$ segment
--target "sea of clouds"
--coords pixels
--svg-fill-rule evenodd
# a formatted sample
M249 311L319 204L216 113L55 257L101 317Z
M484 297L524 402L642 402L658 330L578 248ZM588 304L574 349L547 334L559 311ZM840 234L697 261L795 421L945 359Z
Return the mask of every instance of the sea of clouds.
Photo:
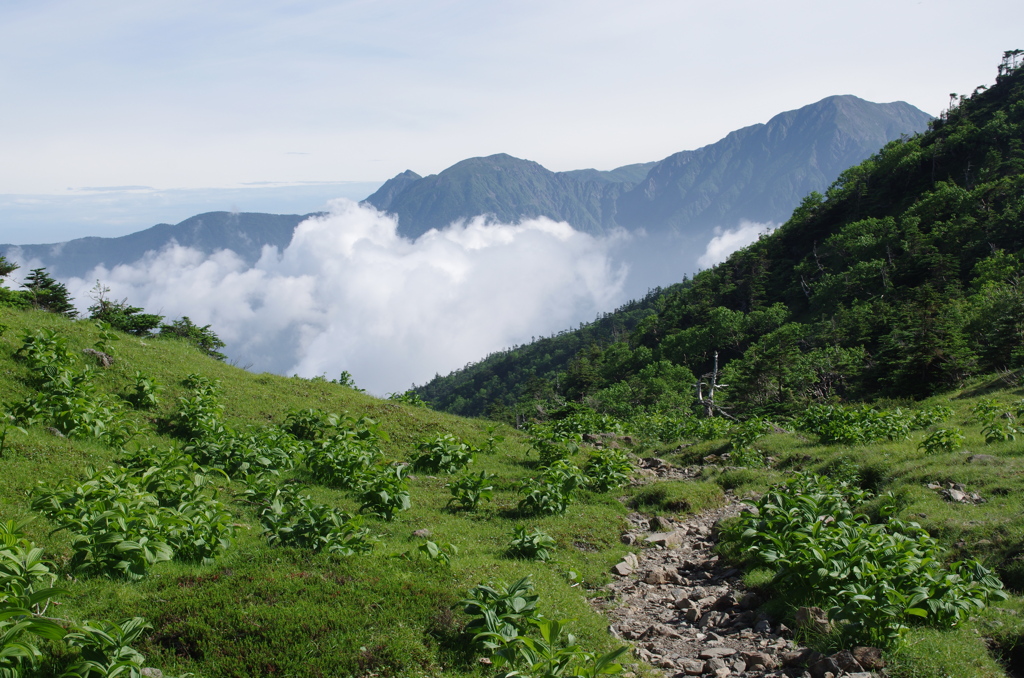
M402 391L502 349L574 327L643 294L648 288L675 283L699 266L708 267L723 260L732 251L752 241L772 226L745 222L733 230L717 230L711 241L691 252L675 243L621 231L597 238L543 217L507 225L480 217L426 233L413 241L398 235L395 218L343 198L330 203L328 214L301 222L284 251L268 246L253 267L228 250L208 255L173 244L130 265L99 266L84 277L64 281L84 313L96 282L111 289L107 295L172 319L184 316L213 329L227 344L225 351L233 363L257 371L335 378L346 369L358 385L377 395Z

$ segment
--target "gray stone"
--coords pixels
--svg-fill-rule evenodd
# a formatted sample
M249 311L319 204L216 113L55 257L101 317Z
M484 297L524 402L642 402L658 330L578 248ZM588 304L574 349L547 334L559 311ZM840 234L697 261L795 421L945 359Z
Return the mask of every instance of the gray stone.
M634 571L632 567L624 561L617 564L612 568L612 572L620 576L627 576Z
M145 667L141 669L141 675L145 678L163 678L163 674L161 670L157 668L149 667Z
M739 601L740 608L744 610L751 610L757 608L760 603L760 598L756 593L748 592L742 595Z
M423 538L429 538L432 534L430 530L425 528L421 528L416 530L412 532L412 537Z
M701 617L698 626L703 629L712 628L719 626L724 618L728 618L726 614L718 611L711 611L706 613Z
M649 534L644 540L648 543L657 546L662 546L666 548L671 548L680 545L685 539L686 535L685 531L676 529L670 532Z
M996 456L986 454L975 454L967 457L967 463L977 464L995 463L997 460Z
M683 636L671 627L664 624L659 624L654 627L657 634L672 639L681 639Z
M830 657L823 657L808 667L809 672L813 678L826 678L826 674L831 673L833 676L841 674L841 669L837 663Z
M110 367L114 362L114 358L108 354L91 348L86 348L81 351L88 355L90 355L96 358L98 363L104 368Z
M735 600L731 594L727 593L717 598L712 605L712 609L722 611L731 609L735 604Z
M832 655L831 658L839 667L843 671L850 673L860 672L864 669L855 658L853 654L848 650L843 650Z
M652 531L663 532L667 532L673 530L673 525L669 520L659 516L655 516L650 519L649 526Z
M683 669L684 674L688 676L701 675L704 669L704 662L691 659L683 660L681 668Z
M722 658L731 656L737 654L737 650L735 648L727 647L705 647L700 653L699 657L706 660L714 658Z
M803 666L812 661L816 661L821 655L809 648L798 648L798 649L782 653L780 657L784 666L791 667Z
M715 657L711 657L705 661L703 669L705 673L711 673L722 668L727 668L726 663L721 658Z
M644 578L644 583L651 585L657 585L670 583L669 582L668 574L666 570L661 569L657 570L654 570L647 572Z
M745 670L765 670L775 668L776 662L772 656L763 652L743 652L742 656L745 662Z
M951 489L944 492L945 495L950 501L962 503L968 496L963 492L955 489Z
M859 646L853 648L852 654L856 660L864 669L871 670L878 670L885 667L886 663L882 656L882 652L879 648Z

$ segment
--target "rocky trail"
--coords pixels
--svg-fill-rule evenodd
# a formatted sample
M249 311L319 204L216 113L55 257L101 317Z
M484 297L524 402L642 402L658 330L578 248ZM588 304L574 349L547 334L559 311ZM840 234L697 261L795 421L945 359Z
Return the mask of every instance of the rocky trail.
M758 610L762 600L743 586L741 572L720 561L714 550L717 521L739 514L745 505L728 492L726 506L676 520L633 513L628 516L632 528L621 536L625 543L645 546L639 555L631 554L613 568L614 581L606 585L606 595L595 598L595 604L610 618L610 633L633 644L636 657L658 668L671 678L698 676L766 678L869 678L886 675L880 651L874 648L858 648L826 656L794 642L792 629ZM641 461L644 483L696 477L699 468L676 468L654 458ZM799 624L828 624L822 610L803 608L798 615Z

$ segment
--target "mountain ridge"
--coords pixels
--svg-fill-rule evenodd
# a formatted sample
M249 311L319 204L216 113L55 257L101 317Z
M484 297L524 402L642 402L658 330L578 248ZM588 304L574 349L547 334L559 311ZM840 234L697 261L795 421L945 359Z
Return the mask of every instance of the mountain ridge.
M931 116L904 102L872 103L851 95L833 95L813 104L775 115L768 121L735 130L717 142L693 150L676 152L657 162L628 165L605 172L593 169L553 172L534 162L502 154L463 160L437 174L418 178L409 170L395 177L363 202L398 216L400 233L410 238L455 221L485 215L505 223L542 216L565 222L587 233L600 234L621 226L627 230L666 231L704 235L716 226L731 227L743 220L781 223L808 192L825 189L842 170L864 159L887 142L924 130Z
M160 250L173 243L209 254L219 250L230 249L251 265L257 261L265 244L283 249L289 244L296 225L316 213L301 215L279 215L259 213L209 212L193 216L175 225L163 223L124 236L109 238L91 236L58 243L23 245L0 244L0 253L11 259L16 258L27 261L38 261L59 277L82 277L100 264L110 268L120 264L130 264L143 258L147 252Z
M633 256L659 279L645 284L667 284L694 270L699 250L719 227L731 228L743 220L780 223L808 192L825 189L843 169L868 156L886 142L925 126L930 116L903 102L875 104L850 95L837 95L735 131L719 141L691 151L681 151L656 162L636 163L605 171L593 168L554 172L533 161L502 154L463 160L439 173L424 177L409 169L395 176L362 202L397 217L399 234L413 239L432 228L483 215L508 224L542 216L566 222L579 230L598 235L622 228L650 233L670 240L650 242ZM251 266L259 257L264 245L285 249L298 223L312 215L278 215L257 213L207 212L174 224L162 224L118 238L89 237L42 245L0 245L0 253L11 259L41 265L60 278L83 277L100 264L110 267L139 261L148 251L158 251L173 242L208 254L230 248Z

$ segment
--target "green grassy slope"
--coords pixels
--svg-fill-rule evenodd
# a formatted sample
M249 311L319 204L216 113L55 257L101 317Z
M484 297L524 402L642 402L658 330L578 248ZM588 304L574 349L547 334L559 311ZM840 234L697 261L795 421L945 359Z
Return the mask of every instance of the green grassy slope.
M10 428L0 463L0 520L33 519L26 531L55 564L70 594L59 599L58 616L76 621L144 616L155 627L138 648L147 656L147 663L173 675L188 671L202 676L257 675L480 675L481 666L462 650L458 635L467 618L453 606L473 584L510 581L532 575L545 615L575 619L574 632L593 650L612 647L599 617L590 610L580 586L572 587L565 574L572 568L591 584L600 584L625 549L618 539L626 509L609 495L588 495L562 516L526 519L516 512L519 481L532 473L536 457L529 459L521 435L507 429L495 455L479 454L471 469L496 474L494 500L473 512L446 509L448 476L417 473L410 483L412 508L389 523L369 516L364 524L380 539L371 555L345 557L267 545L251 506L238 501L243 485L221 481L219 493L239 527L234 544L211 565L172 562L158 564L138 583L72 575L67 570L71 538L29 507L37 484L84 479L88 465L103 468L121 454L93 438L58 438L41 423L22 433ZM138 370L165 386L153 411L125 410L123 415L145 431L128 445L182 446L166 430L187 375L196 372L220 381L226 420L235 427L280 425L289 409L310 408L375 418L390 440L383 446L387 459L408 460L420 438L446 431L476 446L486 443L486 424L375 398L336 384L246 372L210 359L184 342L124 336L110 345L117 362L94 377L99 393L128 394ZM94 344L99 332L89 321L71 321L53 314L0 307L0 390L7 405L22 401L33 392L33 376L16 355L24 331L47 327L68 338L75 353ZM514 526L541 527L557 540L559 564L540 564L503 557ZM410 534L425 527L435 542L459 547L451 566L389 558L424 543ZM304 483L315 500L353 513L360 507L351 494L315 484L301 469L284 474Z
M974 407L989 400L1008 410L1024 397L1022 386L994 379L921 403L952 408L949 417L903 440L851 445L825 444L812 435L775 432L756 441L772 463L765 469L722 467L721 455L729 451L729 439L656 441L637 435L635 454L658 454L673 464L702 466L698 481L670 483L664 497L638 487L581 496L562 516L528 517L517 512L520 480L536 473L536 458L519 432L503 427L496 454L478 454L470 469L496 474L494 501L474 511L446 510L448 476L415 471L410 486L412 508L389 523L368 515L365 525L380 539L370 555L343 556L268 545L252 506L242 500L243 482L218 481L218 491L238 527L234 544L211 564L172 562L158 564L139 582L70 573L71 538L30 508L37 484L84 479L88 467L110 464L122 454L92 438L59 438L40 423L22 433L10 429L0 463L0 520L33 518L26 531L45 551L69 591L48 614L75 621L143 616L154 626L135 647L167 675L236 676L272 674L350 676L487 676L495 672L465 650L464 616L456 603L473 584L533 577L546 616L570 619L583 647L603 651L615 646L585 598L607 580L607 571L627 550L618 540L630 505L668 515L687 505L694 511L721 502L723 489L747 496L799 470L857 479L864 488L897 496L900 518L919 522L947 548L946 559L977 558L1000 573L1014 596L973 615L968 624L949 630L913 628L900 648L888 653L894 677L961 675L1001 677L1024 638L1020 593L1024 588L1024 459L1019 441L987 442ZM420 439L445 431L482 448L487 443L487 423L377 399L329 382L248 373L208 358L184 342L124 336L110 345L117 362L94 377L100 393L128 394L138 370L164 384L157 409L123 413L145 431L128 446L181 447L169 428L186 375L197 372L220 381L225 420L235 427L280 425L288 411L308 407L375 418L390 439L383 444L386 459L409 460ZM35 377L16 354L24 332L48 327L67 337L76 353L100 338L93 323L0 307L0 380L7 405L31 396ZM557 541L556 563L513 560L504 555L514 527L542 528ZM360 507L352 494L318 484L300 467L283 475L303 483L316 501L353 513ZM390 558L424 543L411 532L426 528L436 543L459 547L449 566L422 559L409 561ZM964 447L948 453L924 454L918 443L935 428L962 428ZM986 501L976 505L949 503L926 483L962 483ZM76 655L61 644L51 643L44 675L56 672ZM572 587L568 571L577 572L584 585Z

